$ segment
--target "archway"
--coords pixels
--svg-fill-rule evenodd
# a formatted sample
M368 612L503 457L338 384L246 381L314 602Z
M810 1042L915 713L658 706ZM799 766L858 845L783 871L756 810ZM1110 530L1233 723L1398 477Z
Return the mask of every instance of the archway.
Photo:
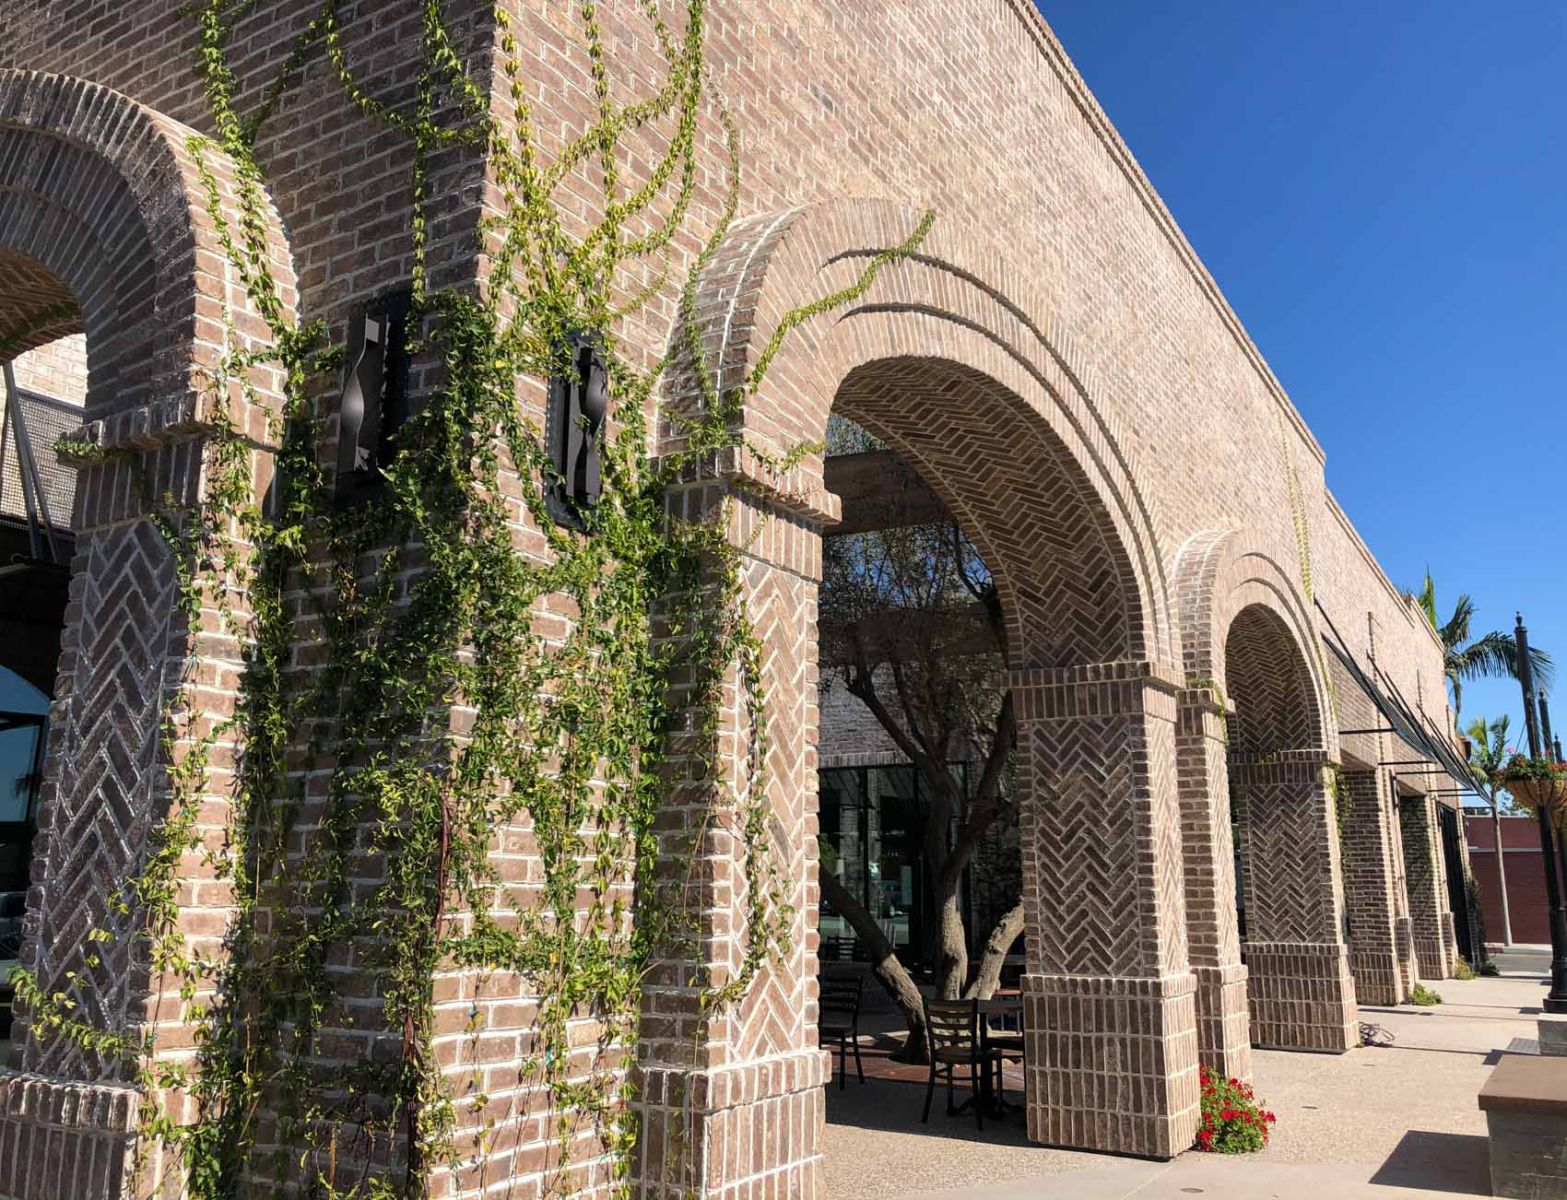
M1359 1043L1354 991L1344 939L1337 822L1317 678L1286 622L1269 605L1255 601L1241 608L1230 624L1225 643L1226 689L1231 704L1229 774L1238 844L1240 928L1248 972L1252 1041L1261 1046L1343 1051Z
M775 835L786 847L798 946L737 1011L710 1021L708 1061L723 1075L749 1080L764 1061L789 1060L785 1086L748 1092L747 1108L816 1113L826 1065L815 1047L815 937L814 608L820 525L836 516L835 498L823 490L819 455L789 456L787 471L771 466L792 448L821 440L832 405L886 442L922 476L963 524L994 573L1007 615L1008 680L1017 717L1027 961L1024 983L1030 1137L1048 1143L1165 1157L1189 1146L1197 1121L1195 986L1187 961L1174 728L1180 673L1169 661L1168 602L1151 514L1116 435L1096 411L1066 338L1046 335L995 263L959 266L980 256L937 229L912 257L885 266L866 289L853 286L874 256L908 236L919 216L889 205L841 204L762 217L735 228L703 279L695 309L709 319L700 332L724 393L763 360L768 370L735 417L736 442L670 497L683 513L723 513L742 556L742 585L762 642ZM714 1068L690 1070L690 1047L644 1039L643 1064L652 1097L712 1093ZM817 1169L813 1118L780 1140L761 1170ZM730 1130L757 1119L732 1105L700 1107L694 1116L715 1161ZM810 301L846 288L853 298L834 313L806 322L771 352L772 332ZM718 966L735 961L734 917L720 910L697 953ZM708 886L718 895L743 896L738 866L715 854ZM702 390L688 373L673 380L665 402L676 411L701 402ZM643 1112L648 1136L661 1140L672 1115L653 1099ZM666 453L681 446L680 421L664 421Z
M78 444L72 597L62 638L21 962L44 993L68 997L73 1020L105 1035L144 1038L157 1060L189 1058L189 1008L212 1000L206 990L182 998L152 972L137 918L114 901L142 864L172 799L166 764L189 753L202 727L222 728L241 666L239 645L218 622L188 623L180 612L176 564L152 514L162 503L189 504L201 493L212 435L223 425L240 432L256 487L266 475L265 412L281 402L275 371L252 367L249 393L217 387L225 355L266 350L268 322L253 306L219 236L218 224L257 223L267 246L285 320L293 313L293 278L281 225L264 196L241 212L232 161L195 133L104 87L61 76L0 70L0 269L19 284L0 296L0 360L72 333L86 333L86 422L70 436ZM140 1106L135 1064L84 1039L53 1036L23 1009L11 1065L25 1073L0 1084L0 1178L20 1199L67 1194L92 1199L119 1195ZM218 954L225 911L195 891L215 868L189 861L177 873L177 925L190 928L193 953ZM228 733L194 784L208 817L221 827L231 784L220 763L240 749ZM197 563L195 585L222 587L219 566ZM182 715L167 745L164 720L171 710ZM47 1157L58 1171L16 1170Z

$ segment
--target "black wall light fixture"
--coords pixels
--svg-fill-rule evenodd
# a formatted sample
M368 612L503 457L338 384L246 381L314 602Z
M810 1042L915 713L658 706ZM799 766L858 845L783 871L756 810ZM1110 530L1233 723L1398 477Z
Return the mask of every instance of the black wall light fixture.
M389 463L393 452L392 437L408 417L408 321L412 293L405 290L377 298L355 313L349 322L343 391L339 411L337 494L340 501L355 502L382 485L381 469Z
M550 489L551 507L558 523L581 529L584 515L596 505L602 493L601 466L601 443L608 402L608 370L597 339L588 333L569 334L559 359L563 369L549 381L548 433L555 478Z

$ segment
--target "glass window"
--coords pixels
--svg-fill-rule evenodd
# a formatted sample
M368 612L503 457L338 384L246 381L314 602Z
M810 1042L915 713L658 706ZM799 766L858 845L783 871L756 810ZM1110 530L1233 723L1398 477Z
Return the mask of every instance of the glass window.
M870 768L867 772L867 854L870 886L869 909L901 957L923 940L917 936L923 929L920 888L923 866L921 850L925 821L915 768L908 766Z
M930 801L923 779L910 763L883 766L823 769L819 774L821 870L835 874L881 929L907 968L916 972L931 967L938 913L924 858L924 840L930 817ZM981 949L995 921L1015 904L1020 891L1020 858L1016 828L993 828L978 846L961 898L973 954ZM827 962L865 956L852 927L823 901L820 907L821 959ZM968 769L960 763L952 766L961 791L966 789ZM962 814L954 813L949 837L955 833Z
M26 822L30 818L37 793L37 773L42 745L42 719L0 712L0 825Z
M27 887L36 808L45 743L47 697L9 669L0 667L0 909L6 893L25 891Z
M820 831L818 839L822 870L838 877L848 891L863 901L866 893L866 876L862 830L865 805L860 768L823 770L819 775ZM848 922L823 902L820 907L821 958L829 960L847 959L853 956L855 934Z

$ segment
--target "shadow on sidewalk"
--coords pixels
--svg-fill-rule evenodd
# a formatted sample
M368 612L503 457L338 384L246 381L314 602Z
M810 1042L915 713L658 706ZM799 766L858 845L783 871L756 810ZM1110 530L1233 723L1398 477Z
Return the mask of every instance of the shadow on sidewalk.
M1404 1135L1391 1154L1369 1181L1373 1184L1394 1187L1415 1188L1461 1195L1490 1196L1488 1145L1485 1136L1413 1130Z

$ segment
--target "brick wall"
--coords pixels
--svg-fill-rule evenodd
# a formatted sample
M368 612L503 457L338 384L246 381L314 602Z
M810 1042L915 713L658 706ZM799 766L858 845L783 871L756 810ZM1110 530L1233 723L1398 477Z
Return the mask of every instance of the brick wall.
M1526 816L1502 816L1501 821L1507 876L1509 913L1514 942L1528 944L1548 944L1550 940L1546 886L1537 819ZM1487 816L1467 816L1464 821L1472 871L1478 886L1488 942L1495 944L1503 941L1502 912L1492 818Z
M1223 755L1193 751L1194 692L1230 682L1221 651L1235 615L1250 602L1272 610L1306 675L1292 703L1314 734L1310 772L1283 781L1310 802L1309 846L1274 883L1294 889L1296 913L1336 913L1341 888L1320 768L1338 754L1313 600L1439 724L1447 724L1438 649L1422 618L1382 573L1325 487L1323 453L1048 29L1024 0L915 0L896 6L817 0L714 0L709 33L711 80L744 137L742 217L704 278L698 314L715 361L726 371L754 363L783 314L853 280L869 253L901 242L929 205L937 219L918 260L889 269L853 311L802 326L741 418L747 436L774 452L817 439L834 402L914 465L963 523L1002 583L1014 680L1027 700L1019 765L1029 929L1031 1132L1045 1141L1166 1156L1188 1145L1195 1117L1199 1008L1213 1032L1202 1053L1233 1056L1246 979L1217 912L1201 914L1217 948L1200 987L1188 946L1189 908L1219 902L1186 884L1192 864L1222 860ZM761 1186L818 1195L821 1058L814 1030L817 529L833 513L813 455L782 481L745 454L728 454L671 504L710 517L720 493L736 500L729 533L746 552L744 582L765 640L778 840L799 916L795 951L762 979L744 1010L703 1027L700 1043L644 1041L645 1188L658 1195L665 1136L681 1122L700 1136L702 1194L730 1197ZM300 308L339 339L351 307L408 275L409 147L348 101L324 58L312 56L263 129L260 157L298 279ZM15 0L0 13L0 65L66 73L117 89L156 114L170 135L211 128L194 65L196 29L179 0L126 4ZM519 79L545 156L590 122L597 106L574 7L503 0L524 60ZM500 198L481 155L455 148L432 163L432 283L465 287L485 276L476 238L480 205ZM405 104L412 91L419 7L345 3L343 51L378 98ZM436 981L439 1020L460 1023L478 1005L496 1068L452 1052L453 1080L517 1072L531 1000L516 981L479 994L477 976L456 971ZM247 10L234 37L239 104L253 107L317 7L312 0L275 0ZM647 93L664 69L640 5L602 6L617 100ZM1331 1025L1352 997L1342 945L1320 920L1275 945L1279 978L1332 983ZM721 906L693 954L720 969L737 960L731 921L745 902L735 863L713 841L699 857ZM451 0L458 53L486 90L498 41L489 4ZM669 346L677 309L667 286L619 332L632 359L650 364ZM677 279L725 204L723 171L705 170L669 267ZM570 231L588 228L603 201L591 162L561 189ZM543 1179L543 1120L506 1147L508 1170L525 1183ZM648 1015L695 1030L691 988L653 987ZM1177 590L1187 550L1217 545L1232 563ZM723 162L722 126L711 103L699 121L704 161ZM127 385L183 387L177 374L137 375L131 340L118 362ZM670 821L704 828L701 797L671 807ZM89 357L117 334L88 307ZM0 251L43 252L0 218ZM677 370L661 400L673 410L696 394ZM30 163L8 117L0 112L0 148ZM495 88L490 104L503 132L516 120L508 94ZM641 142L622 167L633 183L655 158ZM109 196L135 180L88 163ZM653 262L623 278L626 295L659 277ZM543 390L530 380L518 392L526 413L540 414ZM518 526L523 553L544 554L538 530ZM342 1029L344 1047L370 1047L376 1034ZM1072 1087L1101 1098L1086 1110L1063 1102ZM455 1175L439 1187L466 1196L481 1184ZM154 398L106 388L105 406ZM159 248L145 229L125 258ZM46 271L33 280L42 296L61 281ZM1211 649L1191 656L1194 629Z
M85 334L73 334L45 344L17 356L12 365L18 386L60 400L80 405L85 402L87 377Z

